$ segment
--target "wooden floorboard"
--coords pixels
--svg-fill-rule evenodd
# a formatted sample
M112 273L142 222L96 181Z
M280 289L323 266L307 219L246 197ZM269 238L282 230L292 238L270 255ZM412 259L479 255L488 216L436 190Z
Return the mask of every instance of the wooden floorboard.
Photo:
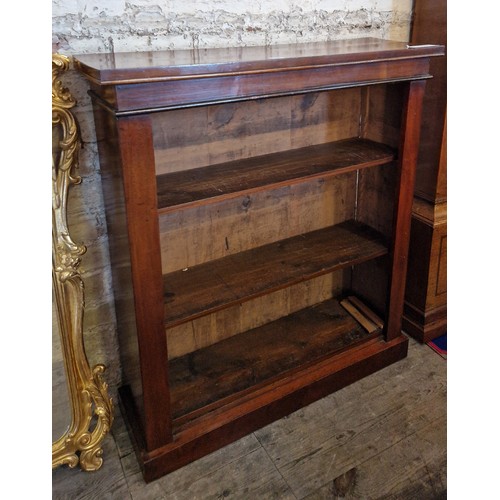
M53 472L53 498L90 499L112 498L153 499L247 499L251 498L302 499L314 500L323 498L436 499L446 498L446 361L428 347L411 340L407 358L363 379L191 464L146 485L143 480L121 418L117 416L113 428L113 435L105 439L104 464L100 472L88 473L63 467Z
M78 466L74 469L64 466L60 467L52 471L52 498L55 500L81 500L114 499L127 500L133 498L129 489L123 470L120 458L117 452L116 443L111 435L107 435L102 444L104 463L100 470L92 472L84 472ZM45 498L41 496L38 498Z
M397 370L387 368L357 383L363 388L355 397L336 401L335 393L331 396L332 405L321 412L309 407L296 413L288 419L282 420L255 433L260 442L268 451L288 483L299 498L305 497L329 481L394 446L399 442L443 415L445 403L445 377L428 377L424 384L416 385L409 378L397 376ZM405 366L416 375L422 377L427 368L417 365L411 366L416 359L410 355L410 359L399 362L399 369ZM349 391L349 387L339 391L341 397Z
M340 497L355 498L410 498L429 499L438 498L441 493L446 490L446 456L444 452L446 445L446 434L441 431L446 428L446 420L444 417L405 438L367 460L356 465L335 478L329 480L324 485L305 497L309 500ZM389 472L384 474L380 471Z

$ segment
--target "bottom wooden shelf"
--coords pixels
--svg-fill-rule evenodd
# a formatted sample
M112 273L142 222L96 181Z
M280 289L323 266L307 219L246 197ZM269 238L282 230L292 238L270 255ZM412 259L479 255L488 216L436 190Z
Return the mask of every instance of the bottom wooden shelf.
M361 326L336 300L332 299L281 319L170 362L170 379L174 437L172 442L154 450L145 450L139 422L128 386L120 389L120 399L146 483L152 481L228 444L251 432L401 359L407 355L408 339L402 335L386 343L380 328L370 332Z
M240 397L249 391L254 391L263 385L292 373L322 359L382 333L380 327L371 333L364 329L334 298L253 329L175 359L169 363L169 380L171 392L171 408L173 419L179 419L175 423L179 425Z

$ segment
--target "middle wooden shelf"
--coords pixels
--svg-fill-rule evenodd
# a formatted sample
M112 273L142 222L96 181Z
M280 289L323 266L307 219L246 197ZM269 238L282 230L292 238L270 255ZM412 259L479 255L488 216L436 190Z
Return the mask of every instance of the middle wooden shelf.
M336 225L313 231L218 259L185 269L163 275L164 287L166 328L171 327L306 280L383 256L388 250L385 237L367 225L352 219Z

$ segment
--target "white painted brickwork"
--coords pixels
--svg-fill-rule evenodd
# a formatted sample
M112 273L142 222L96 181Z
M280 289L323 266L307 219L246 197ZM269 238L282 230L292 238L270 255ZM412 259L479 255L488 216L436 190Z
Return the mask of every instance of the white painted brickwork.
M137 0L129 2L122 0L111 0L104 2L93 0L53 0L53 21L54 43L58 50L72 53L149 50L174 48L217 47L232 45L270 44L333 39L343 37L376 36L401 40L407 40L412 0L384 0L371 2L360 0L308 0L304 1L282 0L245 1L225 0Z

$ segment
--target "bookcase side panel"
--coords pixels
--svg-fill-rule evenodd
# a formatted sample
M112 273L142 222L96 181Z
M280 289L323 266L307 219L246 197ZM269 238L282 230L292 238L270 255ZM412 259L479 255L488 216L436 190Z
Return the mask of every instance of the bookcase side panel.
M117 118L117 127L120 144L120 155L127 215L132 278L134 289L134 301L143 387L143 399L146 424L144 430L147 449L152 450L173 440L170 412L170 398L168 380L167 347L164 335L164 297L162 276L157 207L157 194L151 122L147 115Z
M167 351L163 333L163 302L161 286L161 267L157 249L156 253L158 262L156 279L154 260L147 252L154 251L154 244L142 246L141 242L158 238L156 208L153 201L154 210L146 213L148 205L145 201L149 193L155 193L154 163L149 162L153 172L152 185L147 183L148 154L152 156L152 143L147 144L148 120L143 118L119 119L95 103L94 110L101 167L103 174L103 185L110 242L110 250L113 272L113 281L124 384L129 388L120 395L127 400L124 404L133 414L134 426L138 427L145 446L152 449L171 440L170 423L168 413L168 378L166 368ZM134 140L135 146L132 150L130 136L141 136L144 144ZM160 284L159 292L153 285L155 280ZM156 381L154 385L149 382L152 376ZM155 404L154 400L161 401L161 405ZM137 182L136 176L145 182Z
M391 239L393 224L393 210L395 198L397 166L394 162L387 165L360 171L358 180L357 193L356 219L376 229L386 236L388 243ZM401 115L404 102L403 84L386 84L363 88L360 127L360 137L384 143L397 149L400 139ZM351 290L379 314L383 318L386 310L389 269L389 258L384 257L364 263L355 267L352 273Z
M93 110L98 148L108 234L115 306L122 373L122 384L128 387L127 393L135 410L142 433L145 425L145 420L142 383L140 371L140 363L134 302L134 293L132 281L127 218L119 149L115 116L94 102Z

